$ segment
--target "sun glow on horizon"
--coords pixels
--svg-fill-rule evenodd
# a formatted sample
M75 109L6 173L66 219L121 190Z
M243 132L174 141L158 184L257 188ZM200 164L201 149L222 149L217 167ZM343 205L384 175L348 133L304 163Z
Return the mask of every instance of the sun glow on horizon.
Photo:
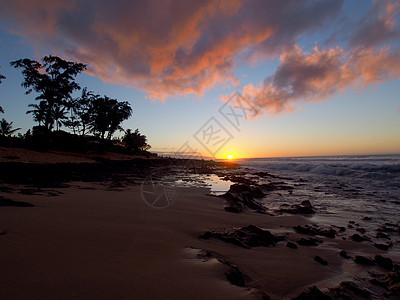
M231 154L230 154L226 156L228 157L227 158L230 160L231 160L235 157Z

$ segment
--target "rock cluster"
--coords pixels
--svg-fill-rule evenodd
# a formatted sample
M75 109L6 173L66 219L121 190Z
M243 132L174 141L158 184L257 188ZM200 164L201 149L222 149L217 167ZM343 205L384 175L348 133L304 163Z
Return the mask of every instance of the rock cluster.
M287 207L285 206L281 206L281 208L277 211L281 213L297 214L308 215L313 214L316 212L314 208L308 200L303 200L299 206L299 204L295 204Z
M234 184L230 187L229 191L219 197L226 199L228 205L225 208L226 211L236 213L240 213L248 209L254 210L258 212L265 212L266 208L260 203L256 200L265 196L261 189L257 187L251 187L247 185L241 184Z
M228 243L231 243L245 248L249 248L263 246L263 247L274 246L278 242L283 240L283 236L277 236L273 234L267 230L264 230L254 225L250 225L239 229L221 230L212 230L206 232L199 237L202 239L218 239Z

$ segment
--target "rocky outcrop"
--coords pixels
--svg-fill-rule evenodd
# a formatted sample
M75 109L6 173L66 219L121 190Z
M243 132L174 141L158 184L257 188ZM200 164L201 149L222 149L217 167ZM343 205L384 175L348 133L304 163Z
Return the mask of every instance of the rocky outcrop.
M375 258L375 263L388 270L391 271L393 268L394 267L393 262L390 258L384 257L380 255L376 255Z
M295 204L287 207L285 206L281 206L281 208L277 211L280 213L298 214L307 215L313 214L316 212L314 208L308 200L303 200L299 206L299 204Z
M375 261L372 259L367 257L361 256L356 256L354 261L356 262L354 263L365 265L375 265Z
M290 241L286 243L286 247L293 249L297 249L298 248L296 244L292 242L290 242Z
M332 298L320 291L316 286L313 286L307 289L298 296L292 299L293 300L331 300Z
M386 274L374 274L373 276L374 278L370 280L371 283L382 287L386 290L385 296L389 297L391 296L395 297L396 296L400 296L400 270L399 266L395 266L394 270Z
M2 197L0 195L0 206L6 206L23 207L34 207L34 205L30 203L22 201L16 201Z
M283 240L283 237L277 236L273 234L267 230L264 230L254 225L248 225L250 226L243 227L239 229L221 230L212 230L206 232L199 237L202 239L218 239L228 243L231 243L245 248L249 248L262 246L264 247L275 246L276 243Z
M241 184L234 184L230 187L229 191L218 197L221 197L225 199L227 203L225 210L229 212L238 213L242 212L248 209L254 210L258 212L265 212L266 208L260 203L256 200L265 196L261 189L257 187L251 187L247 185Z
M354 241L359 242L366 241L370 241L370 239L364 236L360 236L359 234L354 234L349 237Z
M331 289L329 291L327 294L334 299L371 299L371 295L369 291L363 289L353 282L347 281L343 281L345 282L341 282L339 286Z
M299 233L308 235L317 236L315 235L324 236L330 238L335 238L335 236L337 233L337 231L331 228L327 229L318 227L317 225L309 225L301 226L299 225L292 228Z
M315 256L314 258L314 262L315 261L323 265L328 265L328 264L327 260L324 259L319 256Z
M297 241L298 244L304 246L316 246L324 241L314 238L299 238Z

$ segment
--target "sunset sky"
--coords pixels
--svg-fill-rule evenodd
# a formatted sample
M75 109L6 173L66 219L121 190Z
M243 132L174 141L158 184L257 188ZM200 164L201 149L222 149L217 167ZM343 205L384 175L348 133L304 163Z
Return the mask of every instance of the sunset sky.
M153 0L144 1L104 0L14 0L0 2L0 73L7 77L0 85L0 105L6 110L0 117L14 122L14 127L22 127L21 134L35 125L31 116L25 114L28 104L34 103L35 94L24 95L21 71L10 67L9 62L22 58L40 59L48 53L88 64L87 72L78 76L77 83L99 94L131 102L134 116L123 124L124 128L138 129L147 136L153 151L171 153L178 151L194 151L208 157L224 158L229 154L239 157L254 157L394 153L400 152L400 1L337 0L249 1L232 0L210 1L184 0L171 1Z

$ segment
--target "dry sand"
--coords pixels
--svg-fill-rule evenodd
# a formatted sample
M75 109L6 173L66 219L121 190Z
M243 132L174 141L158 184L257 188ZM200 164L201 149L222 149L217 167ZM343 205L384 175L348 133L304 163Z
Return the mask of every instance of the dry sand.
M283 242L274 247L261 247L246 249L216 240L202 240L197 237L211 228L239 227L253 224L273 232L290 232L291 237L295 236L290 227L308 222L305 218L297 216L275 217L250 212L239 215L225 212L221 198L207 196L208 190L197 188L178 188L175 200L170 206L160 209L151 208L142 199L140 185L119 191L110 191L98 184L76 183L70 188L59 189L63 194L54 198L40 195L0 194L10 199L30 202L36 206L32 208L0 207L0 232L6 230L6 234L0 235L0 299L26 299L51 298L62 299L79 298L113 299L120 298L143 299L255 299L260 298L253 289L237 287L228 282L224 274L228 268L215 260L205 262L198 258L194 249L206 249L223 256L226 260L237 265L246 275L250 286L261 288L274 299L289 298L297 295L306 287L329 278L341 275L341 260L334 249L309 247L300 247L296 250L287 248ZM312 261L316 253L329 261L329 266L324 266Z

